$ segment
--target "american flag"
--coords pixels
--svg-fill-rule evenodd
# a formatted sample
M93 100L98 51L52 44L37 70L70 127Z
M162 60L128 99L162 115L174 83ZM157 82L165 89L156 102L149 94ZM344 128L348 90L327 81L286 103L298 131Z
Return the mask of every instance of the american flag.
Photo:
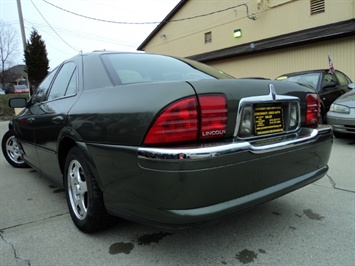
M328 59L329 69L329 73L332 74L333 74L335 70L334 67L333 62L328 54Z

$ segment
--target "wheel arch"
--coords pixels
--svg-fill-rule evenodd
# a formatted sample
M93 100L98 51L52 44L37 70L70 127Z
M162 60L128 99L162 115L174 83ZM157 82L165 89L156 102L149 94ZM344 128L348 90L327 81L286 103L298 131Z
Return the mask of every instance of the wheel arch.
M60 168L62 174L64 174L65 163L68 152L69 154L70 149L77 145L78 142L81 141L81 138L73 128L69 127L64 127L61 131L58 138L57 149L57 157Z
M63 181L64 183L64 179L65 167L66 159L70 150L74 147L77 147L82 151L86 161L91 170L93 174L95 179L101 189L101 181L99 177L98 179L98 173L96 169L95 164L91 155L85 142L79 138L75 137L75 138L72 136L78 136L71 130L67 130L65 135L63 133L58 144L58 161L62 175L63 175Z
M10 122L8 124L8 130L14 130L14 127L13 122L11 119Z
M69 137L65 137L61 139L61 140L58 147L58 158L60 169L62 174L64 174L65 161L70 149L75 146L76 146L76 141Z

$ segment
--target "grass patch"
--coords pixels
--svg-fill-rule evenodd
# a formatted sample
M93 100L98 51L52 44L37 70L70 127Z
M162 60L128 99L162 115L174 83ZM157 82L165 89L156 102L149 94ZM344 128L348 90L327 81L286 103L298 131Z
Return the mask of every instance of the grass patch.
M10 98L23 97L29 98L29 96L26 92L25 94L10 94L0 95L0 121L5 121L10 120L15 117L15 112L13 108L9 107L8 102Z

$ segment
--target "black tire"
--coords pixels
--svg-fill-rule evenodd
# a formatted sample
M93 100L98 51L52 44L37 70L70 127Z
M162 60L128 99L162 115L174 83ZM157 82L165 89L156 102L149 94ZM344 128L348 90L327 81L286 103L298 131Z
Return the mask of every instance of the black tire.
M320 125L326 124L326 116L324 111L323 110L322 108L320 115L318 123Z
M8 163L14 167L19 168L27 168L29 167L27 163L23 160L22 156L22 152L20 147L17 141L15 134L13 130L8 130L4 135L2 139L2 143L1 145L3 154Z
M107 212L104 205L103 194L94 178L91 170L88 165L82 152L79 148L73 147L68 153L65 164L64 179L65 192L68 206L72 220L79 230L86 233L92 233L105 228L111 223L112 217Z
M347 136L345 134L338 132L334 132L333 130L333 135L337 138L344 138Z

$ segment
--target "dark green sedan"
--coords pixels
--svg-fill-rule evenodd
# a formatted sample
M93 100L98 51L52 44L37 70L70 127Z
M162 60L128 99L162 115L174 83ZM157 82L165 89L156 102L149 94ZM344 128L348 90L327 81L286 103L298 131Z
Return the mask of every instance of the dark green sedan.
M283 195L317 180L326 174L332 145L331 126L319 125L320 104L318 95L311 88L295 83L257 79L236 79L222 72L194 61L157 54L102 52L97 52L78 55L64 62L50 73L39 86L28 102L21 98L10 99L9 105L13 107L25 107L19 115L11 121L2 141L2 150L7 161L15 167L31 167L64 184L70 214L76 226L82 231L88 233L102 229L111 223L113 216L165 227L188 227L216 220Z

